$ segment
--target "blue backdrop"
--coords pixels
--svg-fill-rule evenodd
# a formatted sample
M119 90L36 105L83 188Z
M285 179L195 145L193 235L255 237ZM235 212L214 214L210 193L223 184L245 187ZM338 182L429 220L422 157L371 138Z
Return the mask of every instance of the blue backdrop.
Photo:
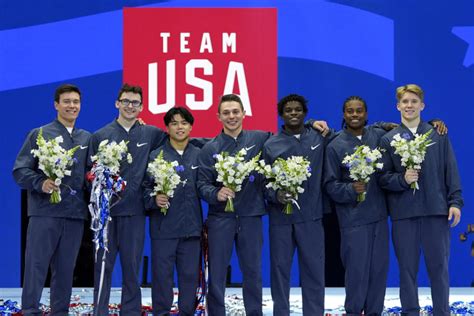
M122 8L139 6L164 7L278 7L278 97L291 93L303 94L310 102L310 116L325 119L335 128L340 126L343 100L350 95L360 95L368 101L370 121L399 121L394 92L397 86L408 83L417 83L426 90L424 118L440 117L449 125L449 133L456 152L464 190L465 205L461 224L452 230L452 246L450 270L452 286L469 286L474 276L474 258L470 257L470 244L459 242L459 235L474 218L471 208L474 195L474 187L470 180L473 168L469 157L473 156L473 128L467 128L474 118L474 2L467 0L453 1L363 0L356 1L272 0L257 0L239 1L233 0L117 1L33 1L0 1L0 99L5 120L0 126L1 147L0 168L2 212L1 230L3 259L0 268L0 287L20 287L20 191L11 177L13 162L28 131L50 121L56 114L53 105L53 91L60 83L69 82L79 85L83 92L83 103L78 125L93 132L116 117L114 101L122 80ZM398 286L398 274L395 257L392 253L388 286ZM264 285L269 286L268 252L266 248L264 267ZM420 284L427 287L428 279L422 262L420 274ZM114 273L114 286L121 285L120 274ZM234 280L240 280L239 272L234 270ZM293 284L298 284L297 274L295 269Z

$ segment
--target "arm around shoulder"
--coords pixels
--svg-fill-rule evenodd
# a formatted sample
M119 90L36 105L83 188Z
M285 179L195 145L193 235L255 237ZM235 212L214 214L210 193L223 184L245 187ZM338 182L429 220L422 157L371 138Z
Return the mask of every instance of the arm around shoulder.
M331 146L328 146L325 156L324 183L324 189L331 199L337 203L351 203L356 202L357 198L357 194L351 182L342 180L342 174L340 168L340 161L335 149Z
M383 150L382 154L382 158L383 168L381 172L379 177L377 177L380 186L384 189L391 191L398 192L408 190L411 186L405 181L404 172L397 172L394 167L393 159L392 155L394 155L391 149L389 137L383 136L380 142L380 146Z
M38 130L36 129L31 131L28 135L19 152L15 161L13 169L13 176L16 182L21 188L29 190L34 190L38 192L43 192L42 187L43 182L47 179L46 175L39 170L37 164L37 159L33 157L31 150L37 148L36 143L36 138L38 134Z
M464 203L462 196L461 182L456 159L450 140L447 136L441 136L446 138L445 146L446 159L445 174L447 193L448 206L452 207L456 207L460 209L463 207Z

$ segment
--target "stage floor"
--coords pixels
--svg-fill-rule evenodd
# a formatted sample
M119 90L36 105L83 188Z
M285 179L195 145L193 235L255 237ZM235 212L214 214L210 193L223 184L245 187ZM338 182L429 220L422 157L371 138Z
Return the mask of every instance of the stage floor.
M339 314L344 303L345 292L343 288L326 288L325 305L328 313ZM233 315L243 315L239 312L243 311L242 298L242 292L240 288L228 288L226 292L226 302L233 311ZM450 304L458 301L469 302L474 301L474 288L451 288L450 293ZM292 288L290 296L292 311L291 315L302 315L302 309L301 288ZM92 297L93 289L89 288L74 288L73 291L72 301L83 303L92 303ZM388 288L386 293L385 304L386 309L401 305L398 296L399 288ZM21 288L0 288L0 298L14 300L20 302L21 292ZM272 302L269 288L263 288L263 307L264 315L272 315ZM432 305L430 292L430 288L419 288L419 296L420 306ZM142 288L142 299L143 305L151 305L151 288ZM119 303L121 294L120 288L113 288L111 294L111 303ZM43 291L42 303L49 306L49 290L48 288Z

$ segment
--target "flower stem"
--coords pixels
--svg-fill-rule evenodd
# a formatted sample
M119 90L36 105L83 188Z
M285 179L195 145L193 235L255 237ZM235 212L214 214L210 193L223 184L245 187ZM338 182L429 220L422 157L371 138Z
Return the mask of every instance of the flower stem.
M225 212L234 212L234 210L233 199L230 197L228 197L225 209Z
M362 192L364 193L359 193L357 197L357 202L361 202L365 201L366 196L366 192Z
M50 199L50 203L54 204L58 204L61 200L61 197L58 191L53 191L51 194Z
M288 202L290 203L286 203L284 208L283 211L284 214L289 215L293 214L293 209L292 202Z

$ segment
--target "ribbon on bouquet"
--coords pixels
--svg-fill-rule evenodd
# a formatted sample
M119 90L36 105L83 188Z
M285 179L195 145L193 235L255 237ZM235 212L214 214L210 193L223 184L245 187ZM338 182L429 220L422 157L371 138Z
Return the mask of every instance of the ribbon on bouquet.
M123 191L126 185L126 181L121 178L118 174L111 173L110 169L100 164L95 164L88 175L88 180L92 181L91 195L90 200L89 209L91 216L91 225L90 227L94 234L93 241L95 244L95 262L97 262L97 256L100 249L104 250L101 258L102 262L97 302L99 303L103 284L106 254L108 251L108 228L109 222L113 219L110 215L110 210L116 203L111 204L112 196L118 196L117 193Z
M290 201L294 204L295 204L298 209L298 210L302 210L301 209L296 199L295 198L291 198ZM288 198L292 197L292 195L288 193L287 193L284 195Z

